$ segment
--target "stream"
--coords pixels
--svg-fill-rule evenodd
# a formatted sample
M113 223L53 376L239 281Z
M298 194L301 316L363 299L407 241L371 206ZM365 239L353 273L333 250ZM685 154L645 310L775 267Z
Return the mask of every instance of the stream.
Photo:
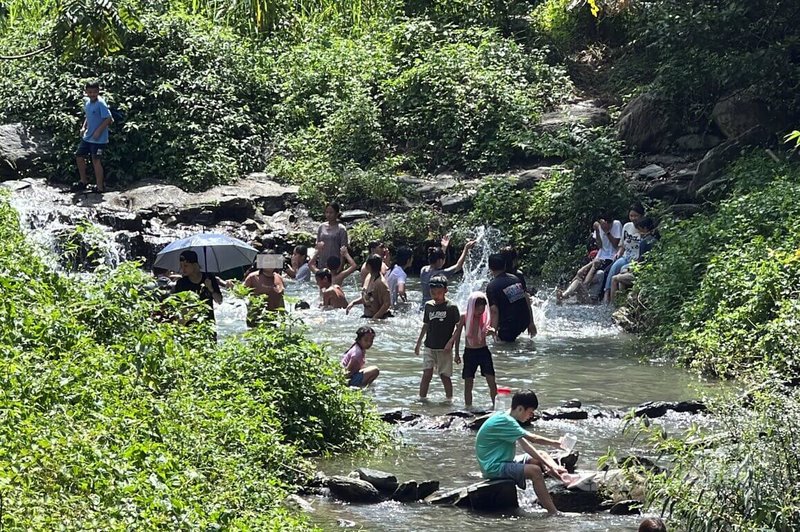
M498 384L517 390L530 387L538 393L541 409L556 407L564 400L578 398L586 409L598 408L625 411L645 401L678 401L698 398L719 384L705 382L686 371L658 361L641 361L635 339L613 325L608 308L572 305L556 306L552 291L542 290L534 300L534 314L539 334L533 339L522 336L515 344L491 346ZM480 514L460 509L390 502L373 505L353 505L321 497L306 497L315 510L308 517L324 530L351 527L367 530L405 531L412 530L519 530L601 531L636 530L639 516L615 516L608 513L572 514L550 519L534 501L531 487L520 495L520 509L510 514ZM399 408L431 417L463 408L463 390L459 366L454 367L455 400L452 405L445 404L441 382L434 376L427 404L417 401L422 360L412 352L423 320L418 308L421 297L418 278L410 277L407 289L411 304L386 321L370 322L377 332L374 345L367 353L368 364L380 366L381 375L366 392L380 411ZM474 453L475 432L401 427L396 429L397 445L371 452L320 460L317 467L328 475L345 474L358 467L369 467L394 473L400 480L439 480L443 489L462 487L481 479ZM620 419L602 418L579 421L537 421L531 430L554 439L567 432L577 435L578 469L596 469L596 460L612 448L620 457L629 454L647 455L647 449L631 435L623 435ZM287 306L298 299L310 302L311 310L294 311L308 327L308 338L323 345L337 360L352 343L357 328L364 323L358 306L347 316L344 311L321 311L316 285L287 281ZM15 194L11 202L20 213L23 226L55 269L52 234L61 228L70 208L48 208L47 203ZM498 234L478 227L473 235L480 241L468 258L463 275L452 282L447 295L463 310L470 291L483 288L489 277L485 266L488 255L496 246ZM227 295L215 313L220 338L245 331L245 301ZM706 423L705 417L671 412L656 421L670 431L686 428L693 422ZM125 259L125 253L107 230L106 263L112 266ZM486 382L477 374L475 382L475 407L490 407ZM343 286L349 301L358 296L357 272Z
M540 398L540 409L558 406L562 400L580 398L584 407L625 411L647 400L694 400L716 384L704 382L684 370L662 363L641 361L636 351L636 339L613 325L609 311L603 307L571 305L557 306L551 293L541 293L534 300L534 314L539 332L534 339L523 336L514 344L492 346L498 384L515 390L532 387ZM520 510L508 515L483 515L455 508L434 507L423 503L403 504L391 501L373 505L353 505L322 497L306 497L315 509L310 518L325 530L349 526L366 530L406 531L411 530L517 530L523 523L526 530L586 531L591 530L636 530L640 516L615 516L608 513L567 515L550 519L534 501L531 487L520 498ZM439 415L463 408L463 390L459 366L454 366L454 404L446 404L441 382L434 376L427 404L417 400L422 360L414 355L414 346L423 320L416 303L422 299L418 278L409 278L408 289L410 306L389 320L368 322L377 331L374 345L367 353L367 364L379 366L382 374L367 391L380 411L400 408L425 415ZM474 456L474 431L429 430L402 426L396 430L398 446L365 455L350 455L321 460L317 466L328 475L344 475L361 466L392 472L400 480L439 480L443 489L462 487L480 480L480 472ZM596 461L611 448L623 456L630 454L646 455L648 450L630 435L622 435L622 420L604 418L579 421L552 420L535 422L533 431L555 438L569 431L578 437L579 469L596 469ZM356 329L365 323L358 306L347 316L344 311L319 311L319 295L314 284L287 282L287 295L293 300L307 300L313 309L296 312L308 326L308 337L325 346L332 357L338 358L352 344ZM466 264L463 278L452 283L448 295L463 309L469 292L485 283L488 277L483 265L492 245L478 246ZM244 304L230 299L219 308L216 316L222 336L244 330ZM703 417L671 412L656 421L671 431L686 428L693 422L704 423ZM486 382L477 374L475 382L475 407L491 408ZM357 273L347 280L344 288L349 300L358 296Z

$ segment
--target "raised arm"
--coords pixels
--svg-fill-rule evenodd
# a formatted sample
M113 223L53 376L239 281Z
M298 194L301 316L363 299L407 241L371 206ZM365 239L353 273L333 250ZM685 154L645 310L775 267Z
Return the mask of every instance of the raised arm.
M468 252L475 246L476 242L475 240L471 240L466 243L456 263L450 267L443 269L447 273L456 273L462 269L466 259Z
M348 265L347 269L343 271L336 276L336 284L340 284L349 276L358 269L358 265L349 253L348 247L345 245L340 248L340 252L342 257L344 258Z

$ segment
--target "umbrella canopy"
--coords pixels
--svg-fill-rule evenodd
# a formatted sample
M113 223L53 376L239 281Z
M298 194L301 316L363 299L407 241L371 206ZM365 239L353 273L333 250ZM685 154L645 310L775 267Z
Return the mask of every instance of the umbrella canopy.
M154 263L155 267L176 271L180 269L179 257L183 251L191 250L197 253L199 265L202 271L212 273L222 272L227 270L252 264L258 252L255 248L238 239L223 234L207 233L202 233L172 242L159 252Z

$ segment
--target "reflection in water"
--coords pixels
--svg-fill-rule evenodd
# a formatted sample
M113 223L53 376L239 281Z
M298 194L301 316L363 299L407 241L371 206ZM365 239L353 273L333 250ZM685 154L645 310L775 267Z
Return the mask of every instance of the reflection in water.
M641 363L633 354L634 340L614 326L607 310L600 307L555 305L552 299L534 301L538 336L532 339L523 337L517 343L492 346L498 383L515 389L532 388L538 392L542 408L554 407L566 399L579 398L586 408L625 410L647 400L678 400L696 398L704 384L678 368ZM421 295L417 279L409 279L409 300L414 302L391 319L373 322L339 311L321 311L315 285L288 283L287 294L308 301L313 309L300 312L311 339L325 345L335 360L351 345L357 328L367 322L376 330L375 344L367 354L369 364L378 364L382 373L368 393L379 409L402 408L429 415L443 414L463 405L461 380L454 376L456 405L443 405L444 393L440 382L434 378L427 405L417 402L422 360L412 353L422 322L418 306ZM321 498L310 499L317 511L312 518L325 529L336 528L337 519L345 519L371 530L440 530L471 529L518 530L522 519L527 530L633 530L639 519L605 514L568 516L554 519L544 517L542 510L532 502L533 492L530 488L522 497L520 510L513 515L480 515L461 510L391 502L368 506L349 505ZM474 455L474 433L457 431L436 431L408 428L397 431L403 445L366 457L345 456L321 462L319 467L330 474L346 474L356 467L366 466L391 471L401 480L439 480L443 488L463 486L479 480L480 474ZM538 422L535 431L554 438L568 431L578 436L579 467L594 469L597 459L611 447L621 454L646 452L632 444L631 437L622 435L620 421L610 419ZM486 261L487 246L478 245L468 263L464 281L452 284L448 295L462 308L470 291L484 287L487 278L481 270ZM242 304L227 300L218 313L218 325L228 333L242 330L244 315ZM488 406L490 402L484 379L475 378L475 406ZM674 413L659 420L671 429L686 427L693 418ZM351 277L344 288L348 298L358 297L356 280Z

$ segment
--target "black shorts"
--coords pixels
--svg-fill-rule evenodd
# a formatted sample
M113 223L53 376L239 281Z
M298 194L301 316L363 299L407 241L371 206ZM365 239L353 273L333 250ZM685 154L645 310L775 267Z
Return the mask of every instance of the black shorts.
M465 348L463 358L462 379L473 379L479 366L482 376L494 376L495 372L491 353L487 346L479 348Z
M81 156L85 157L90 155L94 158L102 158L106 147L107 147L107 143L94 143L81 140L76 150L75 155L79 157Z
M499 328L497 332L498 339L504 342L514 342L522 333L526 331L528 326L527 325L522 329L520 330L508 328Z

